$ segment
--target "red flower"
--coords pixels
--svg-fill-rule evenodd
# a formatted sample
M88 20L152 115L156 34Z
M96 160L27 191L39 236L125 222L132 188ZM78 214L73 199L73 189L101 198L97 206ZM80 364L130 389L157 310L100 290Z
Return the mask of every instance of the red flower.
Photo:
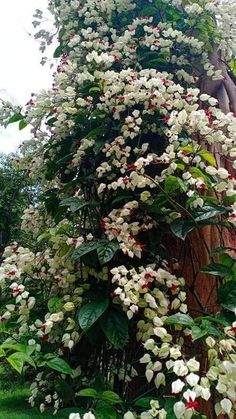
M236 334L236 326L232 327L231 327L230 331Z
M15 276L16 275L16 271L13 270L13 271L8 272L8 275Z
M198 401L196 400L192 400L190 396L189 401L186 402L185 405L187 409L199 409L200 407L200 405Z
M152 275L149 273L145 273L144 278L146 279L144 280L151 281L154 279Z
M171 118L169 117L171 116L167 115L161 120L165 123L169 121L168 120Z

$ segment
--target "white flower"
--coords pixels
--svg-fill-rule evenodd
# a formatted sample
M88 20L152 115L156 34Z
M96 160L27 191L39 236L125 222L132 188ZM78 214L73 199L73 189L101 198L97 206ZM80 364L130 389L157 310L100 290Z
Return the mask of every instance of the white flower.
M125 413L123 417L123 419L135 419L135 417L131 411L129 411Z
M147 381L150 382L152 379L154 375L154 372L152 370L148 369L147 369L145 373Z
M199 371L200 365L200 363L193 358L189 359L187 362L187 366L190 371L193 372Z
M87 414L86 412L83 416L83 419L96 419L95 415L93 413L89 412Z
M179 379L178 379L172 383L172 393L180 393L185 385L185 383Z
M220 404L224 412L226 412L228 415L231 411L232 407L233 406L231 401L229 399L225 398L222 400L221 400Z
M183 417L185 410L185 404L181 401L176 403L175 403L173 407L174 412L177 419L181 419Z
M159 385L165 385L166 383L165 379L165 375L164 374L160 372L160 373L157 374L154 380L155 385L157 389L161 386Z
M188 401L191 399L193 402L196 398L196 393L193 391L189 389L183 393L183 397Z
M65 311L69 312L74 310L75 308L75 306L73 302L68 302L63 306L65 307L63 307Z
M173 370L176 375L179 376L184 376L188 374L188 368L184 362L183 360L179 360L175 361Z
M199 382L200 377L197 375L191 372L187 377L186 375L186 380L189 385L193 387L194 386Z
M217 171L217 169L215 167L211 166L207 166L205 170L207 174L208 173L210 175L214 175L212 176L216 175Z
M81 419L80 414L78 413L72 413L69 415L69 419Z
M220 178L223 179L227 179L229 175L229 174L228 170L224 169L225 168L221 168L219 169L218 169L217 173Z

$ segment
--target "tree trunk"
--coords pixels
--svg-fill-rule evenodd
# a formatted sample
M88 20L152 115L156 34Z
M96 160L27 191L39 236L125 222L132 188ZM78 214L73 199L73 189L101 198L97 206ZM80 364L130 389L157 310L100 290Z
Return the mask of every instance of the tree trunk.
M199 270L213 261L210 255L211 250L218 247L223 246L235 247L235 236L234 231L230 232L228 229L216 226L208 226L190 233L185 243L178 243L177 248L180 254L179 260L183 276L186 280L187 290L187 298L190 313L194 316L205 314L211 314L216 312L220 309L217 305L217 289L220 284L220 280L213 276L200 273ZM204 78L200 85L200 89L202 93L206 93L218 99L220 109L225 113L232 112L236 112L236 86L230 75L225 63L222 60L217 46L215 46L210 60L217 70L221 68L224 79L219 81L213 81L209 78ZM219 148L216 146L211 150L214 154L220 166L225 168L229 171L231 175L235 175L235 171L232 167L230 159L221 156ZM211 399L203 404L203 411L207 418L212 419L216 417L214 410L214 406L215 400ZM200 348L202 352L200 355L202 374L206 370L207 353Z

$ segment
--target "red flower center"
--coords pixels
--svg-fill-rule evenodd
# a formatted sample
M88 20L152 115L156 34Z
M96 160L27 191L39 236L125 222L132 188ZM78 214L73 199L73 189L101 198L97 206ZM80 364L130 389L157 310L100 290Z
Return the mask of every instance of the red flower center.
M189 399L190 400L186 402L185 405L187 409L199 409L200 407L200 405L198 401L194 400L193 401L190 397Z

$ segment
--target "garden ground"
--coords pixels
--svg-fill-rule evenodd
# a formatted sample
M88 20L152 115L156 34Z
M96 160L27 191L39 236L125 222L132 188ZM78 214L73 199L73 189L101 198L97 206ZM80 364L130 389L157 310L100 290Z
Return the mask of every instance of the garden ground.
M59 413L55 416L51 413L47 413L41 414L38 409L34 408L34 409L31 408L27 400L29 393L28 389L18 387L14 391L10 390L0 390L0 419L46 419L52 418L61 419L68 419L70 412L71 414L72 409L65 409ZM77 411L74 408L73 411Z

